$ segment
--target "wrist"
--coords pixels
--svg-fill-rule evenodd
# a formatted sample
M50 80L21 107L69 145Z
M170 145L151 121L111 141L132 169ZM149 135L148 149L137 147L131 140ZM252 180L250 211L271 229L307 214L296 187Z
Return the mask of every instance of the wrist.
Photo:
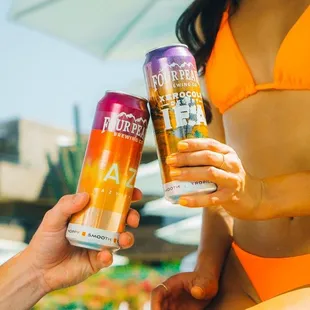
M253 218L250 219L259 220L266 220L273 219L279 217L277 213L277 208L274 207L272 202L273 198L272 194L272 190L270 190L270 185L268 181L269 180L261 179L254 179L254 181L252 185L252 197L254 197L253 210Z
M263 209L263 203L265 191L265 185L263 180L255 178L249 175L247 175L246 183L247 189L248 194L249 192L250 201L249 205L252 206L252 211L250 215L250 219L261 220L265 219L266 215Z
M31 276L31 282L32 282L35 287L36 285L39 295L42 297L51 292L51 290L46 283L44 275L44 272L37 267L33 263L35 260L33 256L37 254L33 253L29 245L23 252L21 252L17 259L21 260L19 261L21 262L17 264L23 264L28 271Z
M21 270L21 273L26 274L28 278L29 284L30 285L36 290L37 294L41 298L50 292L50 290L47 286L44 279L43 272L37 268L36 267L33 263L33 258L29 250L31 249L27 248L16 257L17 262L16 260L15 264L23 266Z
M216 251L216 249L202 249L198 251L197 259L195 267L195 271L197 272L206 274L207 273L215 278L219 279L226 258L232 243L232 238L230 238L230 240L225 248L222 248L222 251Z
M222 267L222 264L211 259L210 256L205 255L201 255L197 257L197 260L194 271L200 274L207 275L218 280L219 279Z
M1 280L0 287L0 309L29 309L41 299L46 293L42 284L39 271L38 273L33 267L31 259L25 250L14 257L0 267L0 276Z

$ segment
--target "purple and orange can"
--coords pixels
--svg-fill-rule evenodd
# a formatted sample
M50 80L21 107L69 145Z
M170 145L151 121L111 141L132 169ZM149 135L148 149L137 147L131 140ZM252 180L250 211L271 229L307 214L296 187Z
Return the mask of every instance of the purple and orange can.
M131 202L136 177L141 158L143 146L149 118L146 99L120 92L113 92L109 91L99 102L96 109L92 130L90 134L78 185L77 192L89 192L90 198L87 207L80 212L72 216L67 230L66 237L72 245L85 248L97 250L108 248L114 251L119 250L118 239L120 233L124 231L126 218Z
M161 168L163 185L166 199L173 203L177 203L179 199L182 195L188 195L213 192L218 188L215 184L206 180L202 180L197 182L184 182L172 180L169 167L166 163L167 156L177 152L177 143L185 139L198 138L204 138L208 137L208 128L204 108L203 100L200 87L195 59L188 49L186 45L180 44L157 48L147 53L144 68L145 78L147 85L152 120L156 137L158 153Z

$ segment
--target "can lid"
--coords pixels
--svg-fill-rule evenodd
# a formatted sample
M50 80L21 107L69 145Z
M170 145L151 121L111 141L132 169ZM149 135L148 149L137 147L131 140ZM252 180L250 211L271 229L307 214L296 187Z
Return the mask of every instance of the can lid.
M137 98L146 102L147 104L148 100L146 98L139 96L129 93L121 91L118 91L108 90L107 89L106 94L110 93L111 94L115 93L113 94L120 94L129 96Z
M177 43L175 44L163 46L160 46L156 48L154 48L146 52L146 55L150 54L150 53L160 49L172 47L184 47L188 49L188 46L185 44Z

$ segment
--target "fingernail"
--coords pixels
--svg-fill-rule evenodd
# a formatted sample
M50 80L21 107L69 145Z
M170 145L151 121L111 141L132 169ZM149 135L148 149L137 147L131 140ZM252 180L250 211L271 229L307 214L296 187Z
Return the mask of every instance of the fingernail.
M126 235L125 240L128 245L130 245L132 243L132 239L131 235L127 234Z
M188 206L188 200L184 198L180 198L179 200L179 204L182 206Z
M201 288L197 286L196 286L191 289L191 293L193 297L200 300L200 299L204 299L205 297L205 293L202 288Z
M113 258L110 252L106 250L103 250L100 254L99 252L100 260L105 264L109 263L113 261Z
M139 227L140 221L140 217L141 216L137 217L134 224L134 228L135 228Z
M182 174L182 170L180 169L171 169L170 172L170 176L172 177L176 177L181 175Z
M176 156L171 155L166 158L166 162L168 165L172 165L177 163L177 159Z
M189 148L189 144L186 142L181 141L181 142L178 143L178 150L183 151L188 149Z
M131 211L131 212L127 218L127 222L128 224L128 220L130 216L130 221L131 223L129 225L135 228L139 226L140 218L140 214L137 212Z

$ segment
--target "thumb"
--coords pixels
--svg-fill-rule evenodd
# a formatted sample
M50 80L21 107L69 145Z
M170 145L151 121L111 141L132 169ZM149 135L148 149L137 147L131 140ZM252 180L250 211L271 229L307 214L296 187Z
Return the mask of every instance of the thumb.
M194 279L193 284L191 290L191 294L194 298L199 300L210 299L214 298L218 291L218 279L217 279L213 276L207 276L199 275Z
M78 193L73 195L67 195L63 196L53 208L47 212L43 220L42 224L44 229L51 230L60 230L66 227L70 218L73 214L78 212L82 210L87 204L89 200L89 193Z

